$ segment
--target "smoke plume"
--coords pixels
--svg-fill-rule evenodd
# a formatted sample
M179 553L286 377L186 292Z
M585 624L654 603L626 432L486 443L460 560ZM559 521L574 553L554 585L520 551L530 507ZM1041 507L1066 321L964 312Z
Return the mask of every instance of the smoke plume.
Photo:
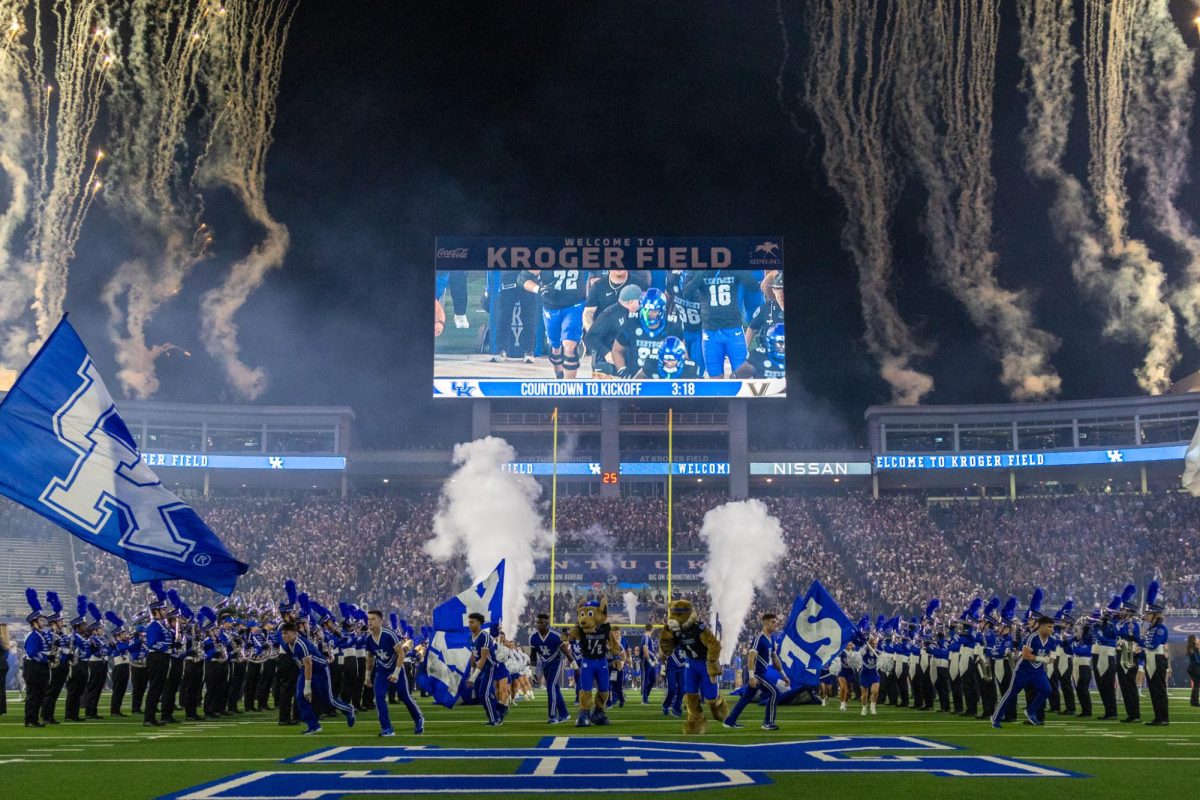
M637 594L632 591L627 591L623 593L623 598L627 612L630 624L637 624L637 615L638 601Z
M228 189L238 199L248 217L264 231L263 238L242 258L232 265L223 284L202 296L202 337L207 351L221 362L231 386L246 399L258 399L266 389L267 377L263 369L249 366L242 360L235 315L272 270L281 267L291 241L287 227L273 218L266 203L266 156L272 140L283 54L294 7L286 0L230 0L225 5L232 21L220 28L215 71L220 78L211 89L215 106L220 109L197 178L203 186Z
M757 499L727 503L708 511L703 518L700 535L707 545L708 555L703 576L712 604L710 611L720 621L722 628L722 663L729 663L753 602L755 591L765 587L775 561L784 555L785 549L780 521L769 514L765 504Z
M1059 394L1061 381L1049 360L1059 340L1036 326L1027 295L1001 287L995 273L999 259L991 245L995 181L991 172L993 103L999 22L997 0L964 0L950 4L941 0L906 0L897 6L901 35L899 73L894 83L905 154L928 190L924 226L942 282L964 306L1001 364L1001 381L1015 400L1043 399Z
M535 574L535 560L548 556L551 538L536 504L542 490L534 478L505 471L502 466L515 459L515 451L505 440L494 436L455 446L453 457L456 470L443 487L438 511L434 519L434 536L424 545L431 558L444 562L463 556L473 581L485 579L502 559L506 561L503 609L503 628L508 635L515 636L528 601L529 585Z
M881 376L890 385L894 403L915 404L934 387L932 377L915 369L911 362L930 353L929 347L919 343L893 301L893 254L889 231L900 188L889 143L890 95L894 88L897 39L894 10L890 0L812 0L806 4L810 50L804 68L803 98L815 114L823 136L823 162L828 182L841 198L847 211L841 239L858 268L858 280L868 349L879 363ZM791 51L781 5L777 8L785 52L779 78L780 99L784 89L783 72Z

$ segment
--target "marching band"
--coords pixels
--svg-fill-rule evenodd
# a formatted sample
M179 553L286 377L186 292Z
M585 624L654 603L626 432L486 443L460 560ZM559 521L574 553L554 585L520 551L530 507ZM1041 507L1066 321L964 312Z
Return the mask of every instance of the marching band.
M312 733L318 719L404 701L419 733L425 721L411 695L433 630L416 631L404 621L340 602L340 618L285 583L286 600L274 608L225 603L193 611L178 593L151 581L154 598L129 624L113 611L103 613L83 595L76 597L75 616L67 621L60 597L47 591L45 610L35 589L27 589L29 632L20 648L26 693L25 726L35 728L60 724L56 712L65 689L64 722L79 723L100 718L100 691L112 685L107 714L120 718L128 691L132 712L151 728L187 721L277 709L280 725L298 725L304 716ZM992 720L994 727L1017 720L1016 700L1026 694L1026 724L1041 725L1047 712L1084 718L1093 717L1092 684L1100 697L1099 720L1143 721L1139 679L1143 674L1152 714L1146 725L1168 726L1165 602L1153 581L1139 607L1134 583L1087 615L1077 615L1070 599L1052 615L1043 612L1044 594L1035 589L1022 616L1016 597L976 599L957 616L943 614L940 599L930 600L921 618L861 618L853 638L822 674L822 703L836 682L843 712L857 687L863 715L876 714L878 704ZM546 690L550 725L568 718L563 689L568 668L580 657L541 614L527 650L489 630L476 654L492 696L479 699L492 725L501 722L512 702L533 697L532 677L539 674ZM766 724L774 726L775 704L789 688L781 662L775 616L768 614L747 651L745 697L768 702ZM634 649L644 685L659 679L667 690L662 713L678 715L678 674L686 665L661 658L651 626ZM381 735L391 735L389 717L381 713ZM619 658L615 685L624 686ZM623 663L632 662L623 644ZM728 725L738 728L736 712Z

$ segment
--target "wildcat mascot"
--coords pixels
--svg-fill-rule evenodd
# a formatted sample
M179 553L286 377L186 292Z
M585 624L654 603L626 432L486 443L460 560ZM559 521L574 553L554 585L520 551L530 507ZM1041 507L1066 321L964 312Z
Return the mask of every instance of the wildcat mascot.
M702 734L706 732L706 720L701 704L701 697L707 702L713 719L720 722L726 718L728 709L725 699L721 697L716 681L721 673L719 658L721 642L699 619L691 602L680 599L670 603L669 617L660 638L661 664L665 662L677 648L683 656L686 664L683 676L683 704L687 714L682 728L685 734Z
M580 662L579 698L580 710L576 726L609 725L609 720L605 712L610 689L610 669L608 657L610 653L619 656L621 652L619 637L607 621L607 597L585 602L577 606L577 623L567 636L579 642L581 655ZM615 668L619 672L622 664L618 661ZM596 693L593 701L593 688Z

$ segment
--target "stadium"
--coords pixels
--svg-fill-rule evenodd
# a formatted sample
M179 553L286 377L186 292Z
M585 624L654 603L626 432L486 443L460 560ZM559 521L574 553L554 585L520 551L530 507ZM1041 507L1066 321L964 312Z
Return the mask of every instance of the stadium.
M305 798L695 794L715 798L855 795L1115 798L1142 791L1194 797L1200 728L1200 207L1190 191L1200 0L1039 0L429 4L363 1L343 8L286 0L0 0L0 786L50 797L300 800Z

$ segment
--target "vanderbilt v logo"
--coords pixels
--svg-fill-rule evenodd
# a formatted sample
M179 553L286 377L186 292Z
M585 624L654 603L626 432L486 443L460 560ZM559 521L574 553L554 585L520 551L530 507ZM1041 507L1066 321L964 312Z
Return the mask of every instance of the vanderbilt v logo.
M748 387L752 395L758 397L766 396L769 389L770 384L765 382L748 382Z

